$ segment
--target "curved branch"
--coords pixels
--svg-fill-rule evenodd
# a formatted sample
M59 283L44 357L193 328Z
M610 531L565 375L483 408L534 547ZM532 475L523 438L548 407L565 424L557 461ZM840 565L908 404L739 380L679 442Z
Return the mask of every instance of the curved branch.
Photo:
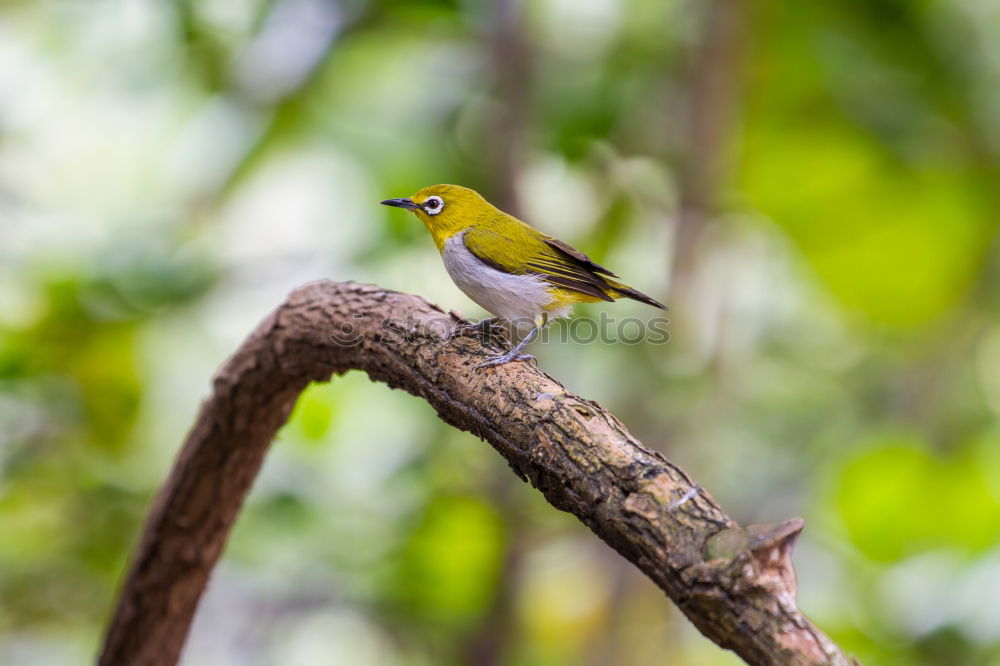
M798 518L776 526L738 526L684 472L636 440L617 419L595 403L576 396L532 365L519 362L482 371L474 367L487 352L477 338L453 333L462 320L414 296L354 283L317 282L300 288L262 322L221 369L169 477L153 505L107 633L100 665L167 666L177 662L196 607L242 502L259 469L269 444L307 384L353 369L427 400L447 423L485 439L555 507L572 513L659 586L707 637L753 664L851 664L851 660L797 610L791 549L803 523Z

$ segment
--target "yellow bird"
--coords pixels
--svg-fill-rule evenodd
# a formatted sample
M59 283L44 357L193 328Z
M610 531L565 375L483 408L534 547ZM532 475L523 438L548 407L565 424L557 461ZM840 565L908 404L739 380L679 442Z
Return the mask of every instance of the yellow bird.
M431 234L452 280L472 300L499 318L515 324L527 321L532 327L529 333L507 353L493 356L478 367L486 367L535 358L521 352L550 319L567 316L573 304L584 302L611 301L620 298L630 298L665 310L664 305L638 291L613 279L616 275L573 247L541 232L493 206L474 190L456 185L441 184L424 188L409 198L386 199L380 204L412 210Z

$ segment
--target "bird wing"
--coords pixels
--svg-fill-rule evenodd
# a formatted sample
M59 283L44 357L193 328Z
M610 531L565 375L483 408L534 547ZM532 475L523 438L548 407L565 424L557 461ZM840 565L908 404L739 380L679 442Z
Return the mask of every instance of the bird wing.
M556 287L567 289L588 295L604 301L613 301L614 286L598 273L614 276L609 270L592 261L582 252L563 242L545 235L530 227L525 225L511 228L509 234L486 228L473 227L464 232L463 240L467 249L486 265L510 274L525 275L530 274L537 275Z
M546 244L572 259L577 263L589 269L595 273L601 273L613 277L618 277L616 274L593 261L586 254L564 242L552 237L545 236L543 240Z

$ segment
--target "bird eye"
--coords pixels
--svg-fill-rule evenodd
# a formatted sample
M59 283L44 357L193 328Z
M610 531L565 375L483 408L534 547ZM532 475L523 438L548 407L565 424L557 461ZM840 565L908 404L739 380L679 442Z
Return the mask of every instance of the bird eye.
M435 215L441 212L444 206L444 202L440 197L432 196L425 200L423 205L425 210L428 214Z

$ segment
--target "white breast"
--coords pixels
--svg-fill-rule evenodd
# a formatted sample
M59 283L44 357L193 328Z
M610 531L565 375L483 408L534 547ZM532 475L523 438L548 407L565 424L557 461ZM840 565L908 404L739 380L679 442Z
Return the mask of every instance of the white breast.
M464 232L452 236L446 241L441 254L447 271L454 282L472 300L493 314L509 321L528 320L534 321L542 313L548 311L550 317L564 316L569 308L559 308L554 311L549 310L555 300L549 292L551 285L541 278L533 275L513 275L487 266L467 249L464 243Z

